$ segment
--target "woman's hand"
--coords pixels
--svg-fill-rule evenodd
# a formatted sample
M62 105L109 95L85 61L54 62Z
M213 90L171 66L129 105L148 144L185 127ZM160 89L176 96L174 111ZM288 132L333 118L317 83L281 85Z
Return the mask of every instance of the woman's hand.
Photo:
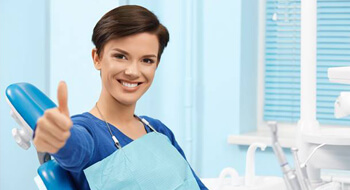
M43 116L38 119L36 128L35 133L34 141L33 141L36 148L39 152L57 153L65 144L67 140L70 136L70 128L72 127L73 123L70 117L67 102L67 87L65 82L60 82L58 88L57 95L59 107L55 108L49 109L45 111Z

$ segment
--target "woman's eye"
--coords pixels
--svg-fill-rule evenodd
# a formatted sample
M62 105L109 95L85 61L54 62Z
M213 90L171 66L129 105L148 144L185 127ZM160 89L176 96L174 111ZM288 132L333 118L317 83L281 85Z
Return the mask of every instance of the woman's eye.
M116 53L115 58L120 59L127 59L125 58L127 57L122 54L117 54Z
M143 59L143 62L151 64L155 62L154 60L150 59Z

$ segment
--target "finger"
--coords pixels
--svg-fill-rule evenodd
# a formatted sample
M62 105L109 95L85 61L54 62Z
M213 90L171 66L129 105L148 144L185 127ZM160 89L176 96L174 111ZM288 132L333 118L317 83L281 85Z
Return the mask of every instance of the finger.
M65 82L63 81L61 81L58 86L57 96L58 100L58 108L60 111L62 113L69 117L68 102L67 86Z
M44 129L40 128L38 128L37 132L38 132L37 136L34 139L34 144L37 146L42 148L43 146L46 147L52 147L58 149L62 148L65 144L67 140L70 135L70 132L60 133L64 135L65 135L65 140L62 140L58 139L53 135ZM68 137L67 134L67 133L68 133Z
M46 127L41 127L40 126L40 131L43 135L44 136L48 138L54 138L58 141L65 141L69 138L70 134L70 131L67 131L63 130L58 126L54 123L47 120L43 120L42 123L42 125Z
M48 121L53 123L59 128L63 131L68 131L72 127L73 123L71 119L65 115L61 113L58 109L52 109L45 111L45 113L44 114Z
M49 145L51 147L58 150L62 148L65 144L67 142L63 141L60 141L55 138L51 137L53 138L43 139L43 141L44 143Z
M42 138L36 138L35 140L34 138L34 143L36 147L37 151L42 152L55 153L57 153L60 148L58 148L52 145L53 144L49 142L51 141L48 141Z

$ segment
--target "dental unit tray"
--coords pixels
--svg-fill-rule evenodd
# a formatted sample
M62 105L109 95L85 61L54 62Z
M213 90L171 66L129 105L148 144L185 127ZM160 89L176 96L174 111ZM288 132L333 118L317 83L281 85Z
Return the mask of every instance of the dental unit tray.
M20 129L15 128L12 130L12 134L17 144L21 147L26 150L30 147L30 143L33 139L33 135L35 131L37 120L44 114L45 110L52 108L57 107L55 103L50 100L47 96L34 86L28 83L17 83L9 86L6 90L6 100L11 108L11 115L20 126ZM55 160L51 160L51 156L47 153L38 152L39 161L41 165L37 170L39 175L47 190L57 190L61 189L70 190L75 190L70 174L59 166Z

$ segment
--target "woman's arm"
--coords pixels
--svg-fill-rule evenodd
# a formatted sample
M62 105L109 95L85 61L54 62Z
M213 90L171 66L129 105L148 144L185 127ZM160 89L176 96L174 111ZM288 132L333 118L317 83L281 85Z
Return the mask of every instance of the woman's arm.
M62 168L72 172L79 172L83 170L83 169L88 163L90 161L93 154L95 144L94 143L91 133L84 127L80 125L73 125L70 131L71 135L67 141L64 147L63 147L56 153L52 155L58 162Z
M68 95L66 83L60 81L57 92L58 107L46 110L41 118L39 118L36 124L35 134L33 142L38 152L47 152L53 155L61 166L65 169L72 171L78 171L82 169L91 157L94 145L91 133L85 128L83 126L73 122L69 115L69 112L67 98Z

